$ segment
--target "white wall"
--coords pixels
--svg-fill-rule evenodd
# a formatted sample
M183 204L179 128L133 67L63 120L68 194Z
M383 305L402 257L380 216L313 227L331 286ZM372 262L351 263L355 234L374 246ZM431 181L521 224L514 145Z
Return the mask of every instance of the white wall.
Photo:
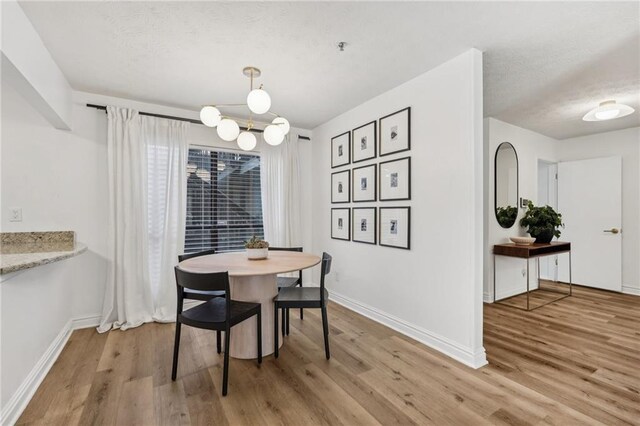
M481 53L473 49L337 117L313 130L313 247L316 252L326 251L334 257L332 273L326 278L332 299L385 323L446 353L469 365L477 367L486 363L482 341L481 259L482 219L482 110ZM412 200L397 202L357 203L349 206L411 206L411 251L330 239L330 232L330 162L330 141L332 137L407 106L412 107L412 150L384 158L384 160L410 155L412 159ZM379 159L361 164L378 163Z
M622 257L622 277L623 291L640 295L640 127L562 140L557 143L557 157L559 161L577 160L611 156L622 156Z
M493 300L493 262L492 247L496 244L509 242L509 236L527 236L526 231L518 224L526 209L520 208L516 222L511 228L506 229L501 227L496 220L494 210L494 174L495 166L494 159L497 148L502 142L510 142L514 147L518 156L519 192L519 197L530 199L536 204L538 193L538 160L555 161L556 140L522 128L488 117L484 122L485 142L485 176L484 180L486 197L486 210L485 221L486 235L484 257L484 298L487 302ZM499 299L522 292L526 289L526 280L524 274L526 270L525 260L502 257L496 257L496 267L499 271L496 277L496 287ZM535 278L536 267L534 259L530 263L530 287L534 289L537 285Z

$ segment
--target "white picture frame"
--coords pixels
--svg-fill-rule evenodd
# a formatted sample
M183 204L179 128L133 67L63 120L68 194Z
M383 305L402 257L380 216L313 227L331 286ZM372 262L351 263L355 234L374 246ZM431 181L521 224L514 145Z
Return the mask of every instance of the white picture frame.
M331 202L336 204L341 203L350 203L350 194L351 190L350 185L350 170L345 170L340 172L335 172L331 174Z
M411 200L411 157L405 157L398 159L379 163L379 200L384 201Z
M354 207L352 210L352 241L357 242L376 245L377 241L377 209L374 207Z
M334 168L350 164L351 160L350 158L351 154L350 146L351 136L351 132L347 131L331 139L331 167Z
M379 230L379 245L389 247L405 249L410 250L410 207L379 207L379 220L378 224Z
M377 154L377 121L373 121L363 125L352 130L352 162L355 163L376 158Z
M379 119L379 156L384 156L404 151L410 150L411 146L411 108L408 107L388 115Z
M345 240L349 242L351 233L351 221L350 208L331 208L331 239Z
M352 169L352 202L365 202L376 201L377 195L376 186L377 188L377 168L375 164L364 166Z

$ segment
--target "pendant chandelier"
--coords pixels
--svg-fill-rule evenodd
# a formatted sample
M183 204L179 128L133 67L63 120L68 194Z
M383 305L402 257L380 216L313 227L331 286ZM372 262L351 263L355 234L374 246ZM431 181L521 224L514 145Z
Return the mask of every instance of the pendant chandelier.
M263 130L263 139L269 144L275 146L283 142L285 136L291 128L287 119L269 111L271 104L271 99L268 93L264 90L262 85L254 90L254 78L261 76L261 71L254 67L245 67L243 71L244 75L250 78L250 91L246 99L246 103L240 104L217 104L204 106L200 112L200 118L203 124L209 127L216 127L218 136L225 141L231 141L236 140L238 145L242 150L249 151L255 148L257 141L255 135L251 131L255 126L253 119L253 114L259 115L268 114L275 117ZM249 119L243 119L230 116L222 113L218 108L236 108L246 106L249 110ZM241 131L239 123L244 124L245 130Z

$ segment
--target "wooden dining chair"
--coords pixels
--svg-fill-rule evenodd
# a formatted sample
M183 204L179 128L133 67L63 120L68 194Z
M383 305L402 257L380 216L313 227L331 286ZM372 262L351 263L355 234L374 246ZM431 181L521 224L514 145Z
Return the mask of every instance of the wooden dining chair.
M283 288L294 287L298 286L302 287L303 283L303 278L302 269L298 273L298 277L287 277L277 276L277 282L278 290ZM289 334L289 309L287 309L282 311L282 326L283 334ZM284 251L303 252L303 247L269 247L269 251ZM303 320L303 309L300 309L300 319Z
M276 358L279 356L278 345L279 334L278 329L278 309L303 308L321 308L324 338L325 354L327 359L330 359L328 318L327 314L328 292L325 288L325 277L331 270L332 257L327 253L323 253L321 267L320 287L294 287L282 288L274 299L275 314L274 317L274 353Z
M235 301L228 297L222 298L216 297L183 312L184 293L186 288L207 291L223 291L230 296L230 288L228 272L206 273L195 273L184 271L176 265L175 270L178 299L178 315L176 319L176 326L172 372L172 381L176 380L181 329L182 324L194 327L225 332L222 396L226 396L227 392L229 361L229 355L231 328L235 325L250 318L255 315L257 320L257 341L258 363L262 363L262 338L261 315L261 303Z
M225 297L225 291L203 291L185 288L184 291L184 299L207 301L214 297ZM185 260L202 256L215 254L216 250L214 249L207 250L193 253L178 255L178 261L179 263ZM221 331L216 331L216 339L217 353L221 354Z

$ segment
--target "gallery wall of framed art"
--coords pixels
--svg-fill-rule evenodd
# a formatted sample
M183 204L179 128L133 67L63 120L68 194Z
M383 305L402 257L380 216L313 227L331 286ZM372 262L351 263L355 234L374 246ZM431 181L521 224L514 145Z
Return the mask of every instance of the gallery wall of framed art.
M331 204L357 204L352 207L331 207L331 238L341 240L410 250L411 217L409 205L397 206L397 201L411 201L411 156L406 154L411 148L411 107L407 107L339 134L331 139L331 168L336 170L331 173ZM385 205L388 201L393 205Z

